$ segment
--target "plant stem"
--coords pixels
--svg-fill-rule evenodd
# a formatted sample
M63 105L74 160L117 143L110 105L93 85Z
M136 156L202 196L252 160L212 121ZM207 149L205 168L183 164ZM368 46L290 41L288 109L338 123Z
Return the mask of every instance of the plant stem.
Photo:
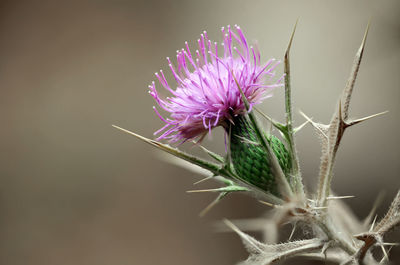
M299 161L296 149L294 138L293 122L292 107L291 93L290 72L290 61L289 57L291 46L298 21L296 21L287 49L285 53L284 61L284 65L285 79L284 77L285 85L285 93L286 125L286 139L288 143L289 147L289 151L291 155L292 166L291 167L291 173L294 178L294 186L296 193L301 195L300 196L305 199L304 188L301 176Z
M344 250L344 251L350 255L354 255L357 251L357 248L351 243L353 243L351 239L345 236L342 231L338 231L334 224L332 223L330 218L325 218L317 220L317 222L318 226L322 229L328 238L334 241L337 245L339 247Z

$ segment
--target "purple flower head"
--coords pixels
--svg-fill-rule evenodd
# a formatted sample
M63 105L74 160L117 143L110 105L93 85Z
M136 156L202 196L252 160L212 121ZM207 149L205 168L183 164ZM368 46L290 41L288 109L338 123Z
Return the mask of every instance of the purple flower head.
M149 92L155 99L160 107L171 114L169 118L164 118L154 106L155 111L162 121L166 123L160 130L156 131L154 135L159 135L157 139L167 139L172 142L191 140L204 137L213 128L220 125L227 128L235 116L245 114L246 110L239 90L235 80L236 79L250 104L250 107L261 102L265 98L270 97L273 88L282 86L282 77L274 82L270 82L274 75L274 70L279 62L272 58L264 64L260 64L260 54L258 50L249 45L240 27L235 25L235 32L229 26L222 29L223 38L222 49L220 50L217 43L209 40L206 32L203 33L198 41L199 48L192 54L187 43L185 49L177 51L177 67L173 66L171 60L167 58L173 76L177 83L176 89L172 89L161 70L155 74L161 85L171 93L172 97L161 98L156 90L154 81L149 87Z

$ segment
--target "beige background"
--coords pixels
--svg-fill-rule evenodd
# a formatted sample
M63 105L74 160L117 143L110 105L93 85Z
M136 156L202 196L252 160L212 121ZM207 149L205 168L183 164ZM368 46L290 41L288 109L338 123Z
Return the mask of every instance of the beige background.
M247 257L239 240L234 234L213 233L212 223L225 217L233 219L260 216L265 208L252 199L239 194L225 200L204 218L196 216L212 199L213 195L185 193L200 176L160 161L152 148L112 128L110 124L117 124L149 137L162 125L151 109L154 102L147 92L147 86L154 78L154 72L162 68L167 70L166 56L174 57L175 51L183 46L185 39L192 44L205 29L214 40L220 40L220 27L229 24L240 24L250 40L258 40L264 60L272 57L281 58L296 18L300 18L292 52L292 64L295 110L301 109L318 121L328 121L339 94L346 81L355 52L359 45L368 19L372 17L372 24L360 73L353 99L352 116L359 117L386 110L391 113L347 131L335 170L334 188L339 195L357 195L348 201L360 218L365 216L380 190L387 192L378 214L382 215L399 186L400 155L398 135L400 108L400 38L399 1L191 1L2 1L0 19L0 123L0 264L8 265L83 264L87 265L158 264L231 264ZM315 188L319 157L319 144L312 129L308 127L297 136L304 173L309 189ZM276 91L276 97L265 102L261 108L278 119L283 118L282 91ZM216 151L223 152L222 132L218 130L206 144ZM393 253L393 258L400 262L399 247ZM202 189L216 186L212 182L201 184ZM301 123L304 119L296 114L296 123ZM398 232L392 235L392 241L400 237Z

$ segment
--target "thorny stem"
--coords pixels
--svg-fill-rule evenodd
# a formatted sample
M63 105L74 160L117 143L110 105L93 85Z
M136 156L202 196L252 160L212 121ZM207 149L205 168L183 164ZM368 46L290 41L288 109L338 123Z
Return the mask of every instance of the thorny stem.
M292 165L291 168L291 173L294 177L294 186L296 193L300 194L301 198L305 198L304 189L301 176L299 161L295 143L294 138L294 133L293 126L291 93L290 72L290 61L289 56L292 43L295 32L297 26L298 20L297 20L294 27L287 49L285 53L284 61L284 65L285 79L284 77L285 85L285 98L286 120L286 125L287 133L286 137L288 142Z
M286 259L303 253L310 252L315 250L320 249L324 246L325 242L321 241L319 242L317 242L300 247L295 249L280 253L281 254L271 260L271 264L272 263Z
M400 225L400 189L396 195L392 202L391 206L386 214L379 222L375 227L371 228L369 232L362 234L356 236L357 239L364 241L364 245L360 248L356 254L359 260L362 260L365 256L369 249L377 243L382 243L384 235L396 227Z
M325 218L322 220L317 220L317 222L318 226L322 229L328 238L332 240L342 249L347 253L350 255L354 255L357 251L356 247L352 244L351 238L347 237L346 239L345 234L344 234L335 227L330 218Z
M361 46L356 55L350 77L343 92L342 98L339 104L339 108L332 118L328 131L327 148L325 155L325 160L326 166L321 166L320 179L320 187L318 191L318 199L317 206L327 207L328 198L330 191L330 185L332 178L332 171L338 147L344 132L345 128L349 126L346 122L348 118L350 100L362 57L369 26L368 24ZM289 55L294 33L296 28L297 21L290 39L288 47L285 54L285 98L287 139L292 156L292 172L295 178L295 185L297 193L301 192L304 196L304 189L301 180L301 175L299 167L299 162L293 137L291 90L290 77L290 64ZM337 246L342 249L351 256L355 255L358 250L351 237L345 233L341 233L326 213L325 211L321 216L315 219L317 225L323 230L327 237L335 242ZM340 105L343 100L344 106Z
M332 176L333 176L332 172L335 161L336 154L344 132L347 127L349 127L348 119L349 111L349 106L353 90L359 69L369 28L369 24L368 24L361 44L355 56L351 73L345 88L343 91L342 98L339 102L338 110L334 114L330 123L326 130L327 139L324 144L325 145L323 154L321 160L321 164L319 178L319 184L317 198L318 206L326 207L328 203L327 197L329 196L331 187Z

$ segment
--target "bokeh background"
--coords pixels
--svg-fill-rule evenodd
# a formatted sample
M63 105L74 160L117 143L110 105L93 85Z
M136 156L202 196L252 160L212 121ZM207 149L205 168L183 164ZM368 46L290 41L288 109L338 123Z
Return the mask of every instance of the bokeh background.
M96 1L1 1L0 28L0 264L10 265L81 264L89 265L128 264L232 264L247 257L238 237L232 233L215 233L213 224L225 217L231 219L257 217L263 214L265 207L254 200L243 195L232 196L219 204L203 219L197 215L215 196L211 194L186 194L201 176L164 162L151 147L111 127L116 124L149 137L162 125L152 110L154 102L147 92L147 87L159 69L167 69L166 56L173 57L186 40L193 44L204 29L213 40L220 40L220 26L240 24L249 40L257 40L264 59L282 57L296 19L300 19L292 50L292 83L297 125L305 120L296 112L300 109L318 121L328 122L347 79L353 58L362 38L368 19L373 19L353 99L351 116L360 117L386 110L391 111L384 116L365 123L346 132L335 169L334 188L339 195L356 195L348 202L360 218L365 217L379 192L385 190L386 196L377 213L382 216L400 185L399 175L400 55L400 2L396 0L386 1L241 1L237 0L221 1L153 1L100 0ZM318 139L309 126L297 136L305 180L310 190L315 188L320 153ZM283 119L283 91L278 91L259 108L277 119ZM216 152L224 152L222 133L218 130L204 143ZM400 263L399 247L392 251L393 261ZM399 241L400 234L397 230L389 239ZM210 182L198 186L202 188L216 187ZM183 146L187 151L199 152L188 146Z

